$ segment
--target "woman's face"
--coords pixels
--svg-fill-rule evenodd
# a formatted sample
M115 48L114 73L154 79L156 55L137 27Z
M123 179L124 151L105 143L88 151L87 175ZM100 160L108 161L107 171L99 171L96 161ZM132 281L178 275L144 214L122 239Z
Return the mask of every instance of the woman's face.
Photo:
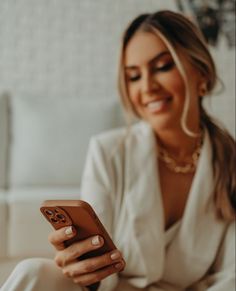
M146 120L157 131L164 129L180 128L180 122L185 100L185 85L183 80L166 45L158 36L148 32L137 32L129 42L125 51L124 62L126 81L128 93L130 99L136 111L142 119ZM180 58L186 71L191 93L189 113L187 120L187 124L190 129L195 129L199 122L199 112L198 91L200 80L199 73L190 64L185 58Z

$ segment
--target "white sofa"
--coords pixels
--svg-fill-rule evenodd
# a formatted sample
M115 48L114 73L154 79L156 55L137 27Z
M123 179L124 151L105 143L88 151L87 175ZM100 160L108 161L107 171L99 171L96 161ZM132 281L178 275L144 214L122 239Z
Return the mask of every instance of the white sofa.
M16 262L26 257L35 256L53 256L53 250L47 241L48 234L51 228L42 216L39 210L39 206L44 199L79 199L80 189L80 182L88 144L90 136L102 131L121 126L124 122L119 102L112 100L99 100L99 103L73 98L68 99L62 98L54 99L50 98L44 99L21 96L16 97L4 95L0 97L0 184L1 188L0 199L0 281L3 281Z

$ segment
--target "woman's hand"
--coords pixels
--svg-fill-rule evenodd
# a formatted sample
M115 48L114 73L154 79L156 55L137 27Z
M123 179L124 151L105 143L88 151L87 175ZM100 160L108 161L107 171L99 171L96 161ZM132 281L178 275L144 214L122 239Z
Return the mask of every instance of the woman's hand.
M102 237L100 236L91 237L81 241L75 243L66 248L65 249L64 242L70 239L76 235L76 230L72 227L66 227L55 231L50 234L49 239L50 243L56 248L57 252L55 257L55 261L58 266L62 268L62 273L68 277L72 278L73 281L81 286L88 286L93 284L102 280L111 274L119 272L123 270L125 266L125 262L123 258L121 253L117 250L96 257L80 260L82 261L76 260L81 256L91 251L99 248L103 245L104 241Z

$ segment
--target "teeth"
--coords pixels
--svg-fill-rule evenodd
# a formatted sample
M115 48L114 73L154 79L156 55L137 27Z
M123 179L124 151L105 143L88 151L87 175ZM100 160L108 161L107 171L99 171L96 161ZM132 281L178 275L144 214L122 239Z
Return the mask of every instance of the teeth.
M147 104L147 108L151 110L157 110L161 109L161 108L164 104L166 100L158 100L160 101L150 102L151 103Z

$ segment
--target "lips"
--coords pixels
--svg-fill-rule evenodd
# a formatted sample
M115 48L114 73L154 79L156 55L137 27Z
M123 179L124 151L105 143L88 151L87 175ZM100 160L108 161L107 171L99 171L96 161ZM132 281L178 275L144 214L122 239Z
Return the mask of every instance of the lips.
M166 108L168 104L172 99L171 97L166 97L164 98L163 98L156 100L151 101L145 104L146 107L150 113L157 113L162 111Z

